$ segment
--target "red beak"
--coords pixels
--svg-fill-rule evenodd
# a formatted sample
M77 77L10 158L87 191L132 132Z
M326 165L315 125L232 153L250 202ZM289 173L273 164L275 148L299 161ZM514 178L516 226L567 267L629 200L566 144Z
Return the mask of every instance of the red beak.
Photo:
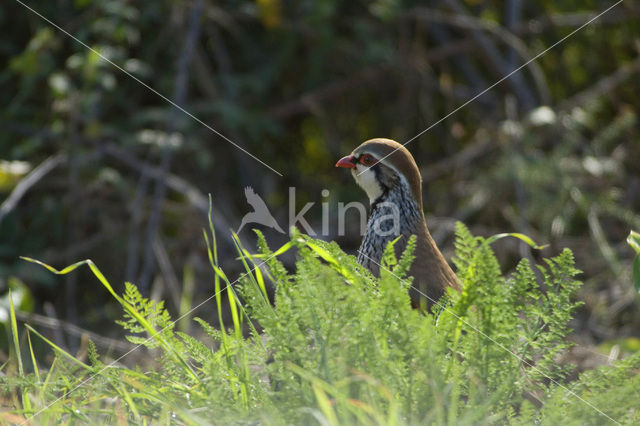
M352 155L348 156L346 156L342 158L336 163L336 167L347 168L355 168L356 158Z

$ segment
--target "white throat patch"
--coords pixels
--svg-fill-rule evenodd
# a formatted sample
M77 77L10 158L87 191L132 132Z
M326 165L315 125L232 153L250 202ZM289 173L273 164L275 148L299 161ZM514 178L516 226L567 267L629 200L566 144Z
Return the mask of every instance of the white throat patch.
M372 203L383 194L383 189L376 178L375 173L372 169L364 165L357 163L355 168L351 169L351 172L356 182L366 193L371 203Z

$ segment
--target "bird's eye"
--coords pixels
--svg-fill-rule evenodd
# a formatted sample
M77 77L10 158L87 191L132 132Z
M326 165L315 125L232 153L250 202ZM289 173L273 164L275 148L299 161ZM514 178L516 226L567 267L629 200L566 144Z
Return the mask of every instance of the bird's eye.
M375 164L376 163L376 159L372 156L368 154L363 154L360 159L360 163L366 166L371 166Z

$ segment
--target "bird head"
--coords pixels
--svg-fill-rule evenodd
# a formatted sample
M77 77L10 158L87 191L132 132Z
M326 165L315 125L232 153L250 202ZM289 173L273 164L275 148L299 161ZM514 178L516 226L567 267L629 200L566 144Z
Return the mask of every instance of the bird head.
M336 163L336 167L349 168L356 182L366 192L372 204L378 200L395 187L403 183L408 185L418 205L422 206L421 185L421 178L418 167L412 155L404 146L392 140L379 138L365 141L349 155L342 158Z

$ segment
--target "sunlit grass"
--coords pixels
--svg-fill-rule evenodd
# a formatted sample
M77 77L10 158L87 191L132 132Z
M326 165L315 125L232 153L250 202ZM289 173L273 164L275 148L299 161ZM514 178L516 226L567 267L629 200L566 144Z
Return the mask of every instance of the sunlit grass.
M234 235L239 261L246 271L232 281L219 266L214 225L205 235L213 272L213 296L221 325L223 308L231 312L229 327L215 328L198 318L194 319L217 344L210 346L178 329L184 318L172 320L162 304L143 297L133 284L127 283L124 295L119 295L93 262L87 259L60 270L33 259L28 259L57 274L67 274L86 265L124 310L120 324L138 349L158 358L152 367L125 368L119 360L105 364L91 343L87 363L79 359L26 324L26 344L21 341L14 310L11 305L11 362L3 367L2 389L5 409L0 418L7 423L169 423L204 424L233 422L350 424L477 423L551 424L568 415L578 423L636 422L639 418L636 407L640 355L634 355L615 366L593 371L573 383L566 380L570 366L556 364L559 355L567 349L568 322L577 304L572 298L579 286L570 250L538 266L547 292L542 292L529 263L523 259L512 277L504 277L489 244L506 235L485 239L473 236L462 226L458 226L455 264L464 289L450 292L434 314L411 310L405 277L412 260L413 242L399 260L390 246L384 255L381 278L373 277L337 246L294 232L290 241L273 252L259 233L259 254L251 254ZM44 367L32 348L31 337L43 340L55 354L54 362ZM298 258L295 274L286 270L277 257L294 249ZM275 287L275 305L269 302L267 281ZM186 300L180 317L189 316ZM535 246L526 236L512 235ZM259 333L253 322L264 328Z

